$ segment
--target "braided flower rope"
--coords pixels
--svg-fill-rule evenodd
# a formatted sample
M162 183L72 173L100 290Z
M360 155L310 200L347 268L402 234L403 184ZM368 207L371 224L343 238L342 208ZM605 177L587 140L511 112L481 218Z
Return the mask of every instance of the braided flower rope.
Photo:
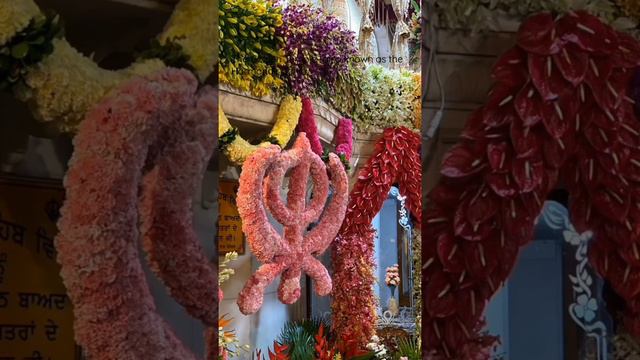
M375 262L373 258L375 232L371 224L373 219L380 210L388 196L391 186L397 184L402 194L407 197L407 206L414 218L416 228L420 228L422 208L421 195L421 184L420 136L405 127L387 128L376 144L374 153L365 167L359 173L358 180L350 194L345 219L332 247L332 262L334 270L333 278L335 285L332 294L332 327L338 333L338 337L352 339L364 347L375 333L376 311L376 301L373 291Z
M254 255L263 264L246 283L238 298L239 309L244 314L253 314L261 308L265 288L281 273L281 280L278 290L278 297L284 304L292 304L301 296L300 277L304 271L315 281L314 289L321 297L330 293L332 282L327 270L315 257L323 253L336 236L345 214L347 204L348 182L346 173L337 155L331 153L327 167L313 150L304 132L299 134L292 149L283 152L276 146L257 150L245 162L240 179L237 202L244 232ZM286 204L279 196L285 174L291 169ZM268 220L266 208L284 228L283 236L278 233ZM314 191L311 200L306 199L309 178L311 178ZM329 190L329 174L334 191L332 198L324 210ZM317 225L307 233L308 226L318 219Z
M594 266L626 301L625 329L640 339L640 251L640 190L640 125L634 115L634 101L627 94L634 68L640 64L640 45L628 35L617 32L587 12L573 12L557 18L548 13L535 15L523 23L517 35L517 45L502 56L493 69L494 85L486 105L471 115L462 134L462 140L445 155L441 170L442 178L430 194L424 229L423 258L424 303L423 328L427 359L485 360L490 358L495 337L479 335L484 323L482 315L486 304L511 273L519 248L532 240L534 222L549 191L559 183L571 191L570 211L573 223L578 231L594 230L596 241L590 245L589 256Z
M76 339L91 359L102 360L147 359L165 359L196 360L196 356L183 346L167 323L158 315L143 271L138 252L139 240L147 253L151 269L162 279L174 299L192 315L209 327L217 327L217 274L204 253L192 224L191 200L214 148L216 103L213 89L207 87L197 92L198 80L188 71L169 69L147 78L140 78L127 83L95 107L84 120L74 141L75 149L65 181L66 199L58 225L60 232L56 240L61 274L74 306Z

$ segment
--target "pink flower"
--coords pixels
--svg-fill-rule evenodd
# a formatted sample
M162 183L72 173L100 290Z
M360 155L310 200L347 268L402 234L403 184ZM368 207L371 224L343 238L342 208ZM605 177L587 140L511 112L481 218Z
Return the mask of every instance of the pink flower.
M352 120L347 118L341 118L339 121L335 131L335 141L336 145L335 152L339 154L344 154L347 160L350 160L353 150L353 127Z
M304 133L300 133L291 150L280 152L277 147L259 149L245 161L240 179L237 202L245 233L251 249L263 264L247 282L239 295L238 306L243 314L255 313L262 305L264 290L278 275L282 275L277 297L285 304L296 302L300 295L300 277L304 271L314 280L316 293L326 296L332 289L331 279L326 269L314 256L321 254L336 236L345 214L348 189L346 173L336 154L330 154L329 171L334 191L333 197L323 213L328 194L329 182L326 166L318 155L311 151L311 146ZM268 222L265 205L269 208L274 218L284 225L284 233L281 237ZM290 170L288 197L286 205L279 196L285 175ZM305 201L309 175L314 185L314 193L310 202ZM319 218L319 222L312 231L306 232L307 227Z
M203 251L192 225L191 199L213 150L217 106L212 88L205 88L198 92L198 81L187 71L167 69L153 76L130 81L100 103L88 113L74 141L75 149L65 181L66 198L58 225L60 231L56 241L62 277L74 306L76 338L91 359L152 359L167 358L195 360L196 356L183 346L168 325L157 313L138 254L138 242L142 242L152 269L163 281L174 298L191 314L210 326L216 324L217 295L217 275Z
M315 119L312 101L309 97L302 97L302 109L296 130L297 133L305 133L310 143L312 151L318 155L323 155L323 149L318 133L317 125Z

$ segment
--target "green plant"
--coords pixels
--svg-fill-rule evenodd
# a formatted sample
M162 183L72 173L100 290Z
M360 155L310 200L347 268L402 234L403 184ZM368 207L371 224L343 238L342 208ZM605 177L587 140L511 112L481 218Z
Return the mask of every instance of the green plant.
M315 317L310 319L306 319L300 322L288 322L282 330L278 338L278 343L288 346L288 355L291 360L303 360L314 359L315 357L316 334L318 334L321 328L328 328L326 321L320 318Z
M533 14L544 11L548 11L560 13L565 13L571 10L586 10L593 14L601 17L614 24L621 25L618 27L628 27L633 26L630 19L624 17L620 8L613 2L609 0L480 0L436 0L436 10L442 25L449 28L471 30L475 32L487 30L495 26L501 16L521 20Z
M408 358L408 360L421 360L421 353L417 337L412 337L410 338L398 338L397 341L398 350L394 356L396 360L403 356Z

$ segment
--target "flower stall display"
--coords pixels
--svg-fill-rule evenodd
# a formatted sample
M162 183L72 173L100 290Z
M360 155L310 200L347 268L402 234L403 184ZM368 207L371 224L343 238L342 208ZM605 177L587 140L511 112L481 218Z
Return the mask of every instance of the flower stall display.
M218 299L216 285L216 272L210 264L193 229L191 208L192 197L215 146L215 122L211 121L216 111L214 90L208 87L198 90L198 81L189 71L169 69L152 76L139 78L126 83L92 109L81 124L78 135L74 139L75 150L65 180L66 198L58 225L60 232L55 240L62 277L74 307L76 339L91 359L151 359L160 358L193 359L199 358L182 345L170 327L156 312L138 252L138 242L145 249L151 270L166 284L172 297L194 317L211 327L216 326Z
M311 150L310 144L304 133L299 133L294 145L290 150L282 152L278 145L259 149L249 156L244 164L240 179L237 201L243 229L253 253L263 264L247 282L239 295L238 306L243 314L253 314L261 307L265 288L281 273L281 280L277 296L285 305L295 302L300 296L300 277L304 271L314 280L315 291L322 296L331 292L332 282L326 269L314 256L322 253L333 240L339 229L345 214L348 189L346 173L337 155L331 153L328 167L323 163L320 157ZM279 235L267 219L266 206L274 218L284 226L284 235ZM290 172L286 205L279 197L285 173ZM305 193L310 175L315 190L311 200L307 201ZM334 195L323 213L329 189L328 168ZM317 224L311 231L306 232L307 227L317 220Z
M218 131L219 135L219 147L234 164L242 165L245 161L252 153L261 148L265 148L271 145L277 145L283 148L287 145L298 123L302 107L301 100L297 97L287 96L282 99L277 115L275 123L266 140L257 145L253 145L241 137L238 129L232 126L224 113L223 109L220 106L218 115L219 119Z
M308 5L291 4L283 10L283 25L277 28L277 34L285 40L284 52L285 61L279 65L281 73L289 92L302 96L310 96L318 93L321 87L332 89L335 85L338 76L348 73L351 58L358 54L357 46L354 33L348 29L342 21L332 15L328 15L318 8Z
M338 336L354 339L360 346L365 346L375 333L376 307L376 300L373 293L374 275L374 230L371 224L373 219L380 210L392 185L398 184L401 193L406 197L407 206L415 220L415 227L420 228L421 220L421 175L420 136L406 127L386 129L376 144L374 153L367 164L359 173L358 179L351 192L344 221L332 247L332 261L334 272L333 276L335 285L332 300L332 325Z
M378 65L370 65L365 70L363 79L362 106L353 116L356 128L360 132L379 131L388 127L405 126L410 128L414 127L414 107L419 105L415 100L416 88L421 87L415 80L412 72L405 70L390 70Z
M500 57L492 72L495 82L486 105L473 113L463 130L462 140L445 155L441 169L442 178L430 193L422 248L423 270L423 330L426 334L423 347L429 350L427 359L489 359L495 338L480 333L484 325L483 311L488 300L507 279L515 263L519 248L532 240L534 223L549 192L561 181L570 192L569 208L572 222L578 232L593 231L595 241L589 244L589 257L592 264L627 304L622 327L634 337L640 338L640 275L635 269L640 260L637 224L639 217L638 171L640 162L639 144L640 126L634 112L640 98L634 98L631 87L636 68L640 63L640 44L629 35L618 32L594 16L581 10L559 16L543 12L527 19L516 34L517 45Z
M283 25L282 7L270 1L236 0L220 0L219 5L220 43L220 60L219 73L220 81L240 90L258 96L263 96L279 90L285 84L282 79L280 66L285 64L284 45L284 38L276 30Z
M102 69L92 60L76 51L57 31L57 18L48 18L42 13L33 0L18 1L0 0L0 76L0 87L12 90L17 98L30 104L34 115L40 121L52 124L62 132L74 133L88 110L111 91L131 78L155 73L166 67L163 58L141 59L124 70L114 71ZM202 82L212 71L216 61L215 0L182 0L177 6L163 33L158 36L157 45L161 47L177 49Z

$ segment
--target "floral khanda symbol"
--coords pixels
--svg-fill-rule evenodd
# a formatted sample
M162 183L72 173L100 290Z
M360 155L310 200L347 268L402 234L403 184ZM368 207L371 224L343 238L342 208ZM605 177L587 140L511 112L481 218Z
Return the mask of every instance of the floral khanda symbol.
M315 281L315 290L321 297L331 292L332 284L328 271L314 256L321 254L334 239L342 223L346 211L348 192L347 175L337 155L331 153L329 163L326 167L321 158L311 150L310 143L305 134L301 132L291 150L281 152L278 146L265 147L253 153L244 164L237 197L238 209L251 250L263 264L247 282L239 295L238 304L242 314L253 314L261 308L265 288L281 273L281 280L278 290L278 298L285 304L292 304L300 297L300 277L304 271ZM285 229L281 236L269 223L265 203L273 216ZM280 193L285 175L290 168L290 174L286 205L281 198ZM332 199L323 213L329 192L328 168L333 189ZM313 195L309 201L306 195L309 175L313 184ZM319 219L317 225L307 233L307 227Z

